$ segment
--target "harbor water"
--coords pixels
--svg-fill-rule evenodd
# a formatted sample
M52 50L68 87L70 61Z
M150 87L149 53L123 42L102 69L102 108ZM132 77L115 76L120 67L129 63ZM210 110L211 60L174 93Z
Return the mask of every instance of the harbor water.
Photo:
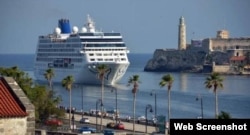
M151 104L153 108L153 113L148 112L148 116L155 114L155 96L150 94L153 90L156 93L157 115L167 115L167 99L168 99L166 87L160 87L159 83L163 75L167 74L167 72L144 72L143 69L147 62L152 56L152 54L129 54L130 65L125 75L115 87L117 88L117 105L119 110L122 115L127 116L133 116L133 95L131 91L132 86L127 86L128 78L133 75L138 74L140 78L139 90L136 96L136 116L141 116L145 114L146 105ZM171 91L171 118L196 118L201 116L201 104L200 100L196 100L197 97L202 97L204 118L213 118L215 110L214 93L210 90L205 88L204 82L208 74L194 73L171 73L175 79ZM224 87L223 89L218 89L219 111L224 111L230 114L233 118L250 118L250 76L229 75L225 75L223 83ZM72 90L72 105L79 110L83 109L85 112L96 108L96 101L101 98L101 85L85 85L75 84ZM16 54L0 54L0 67L6 67L17 66L22 70L28 73L34 79L33 69L34 57L36 55ZM114 91L112 93L111 87L104 87L104 99L103 103L106 110L111 110L115 109L116 103L116 95ZM69 93L59 84L54 84L54 90L59 97L60 95L63 100L60 105L67 107L69 106Z

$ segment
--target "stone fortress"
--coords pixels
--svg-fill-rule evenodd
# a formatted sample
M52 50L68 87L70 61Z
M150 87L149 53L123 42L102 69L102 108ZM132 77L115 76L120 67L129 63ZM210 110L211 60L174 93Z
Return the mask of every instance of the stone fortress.
M214 38L206 38L199 40L192 39L190 44L186 44L186 27L184 17L182 16L179 21L178 44L178 49L157 49L155 50L153 58L149 60L147 64L144 69L144 71L154 71L159 72L163 71L172 72L216 72L227 74L250 74L250 37L231 38L228 30L223 30L217 31L217 36Z

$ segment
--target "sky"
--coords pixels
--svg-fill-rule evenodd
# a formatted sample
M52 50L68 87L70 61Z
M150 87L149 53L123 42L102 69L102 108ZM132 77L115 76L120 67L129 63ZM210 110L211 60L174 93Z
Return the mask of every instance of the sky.
M177 49L178 37L178 27L179 19L182 15L185 19L187 34L187 42L190 43L191 39L202 39L215 37L218 30L225 29L230 32L230 37L250 37L250 0L0 0L0 54L33 54L35 53L38 40L38 36L43 35L51 34L58 25L58 20L62 18L69 19L71 26L82 27L86 21L87 13L95 20L96 29L106 32L111 32L113 31L122 33L125 42L131 53L154 53L154 49L164 49L166 48Z

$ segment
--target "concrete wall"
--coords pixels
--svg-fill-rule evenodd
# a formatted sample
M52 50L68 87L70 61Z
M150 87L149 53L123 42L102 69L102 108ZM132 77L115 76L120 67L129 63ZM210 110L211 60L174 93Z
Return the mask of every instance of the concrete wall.
M25 118L1 118L0 121L0 134L3 135L26 135L27 133L27 117L23 117Z
M230 68L230 66L218 65L220 66L214 66L213 68L213 72L224 73L228 74L231 73Z
M212 70L213 68L213 72L221 73L228 74L232 72L231 69L230 65L215 65L213 62Z

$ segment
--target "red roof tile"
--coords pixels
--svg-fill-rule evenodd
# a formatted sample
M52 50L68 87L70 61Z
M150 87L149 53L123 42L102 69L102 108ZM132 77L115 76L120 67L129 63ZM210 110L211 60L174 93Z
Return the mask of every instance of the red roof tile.
M232 56L230 59L230 61L240 61L245 60L246 56Z
M0 78L0 118L3 117L22 117L27 116L27 114L20 106L17 102L15 98L13 97L16 95L12 95L11 89L10 88L6 82L3 78Z

